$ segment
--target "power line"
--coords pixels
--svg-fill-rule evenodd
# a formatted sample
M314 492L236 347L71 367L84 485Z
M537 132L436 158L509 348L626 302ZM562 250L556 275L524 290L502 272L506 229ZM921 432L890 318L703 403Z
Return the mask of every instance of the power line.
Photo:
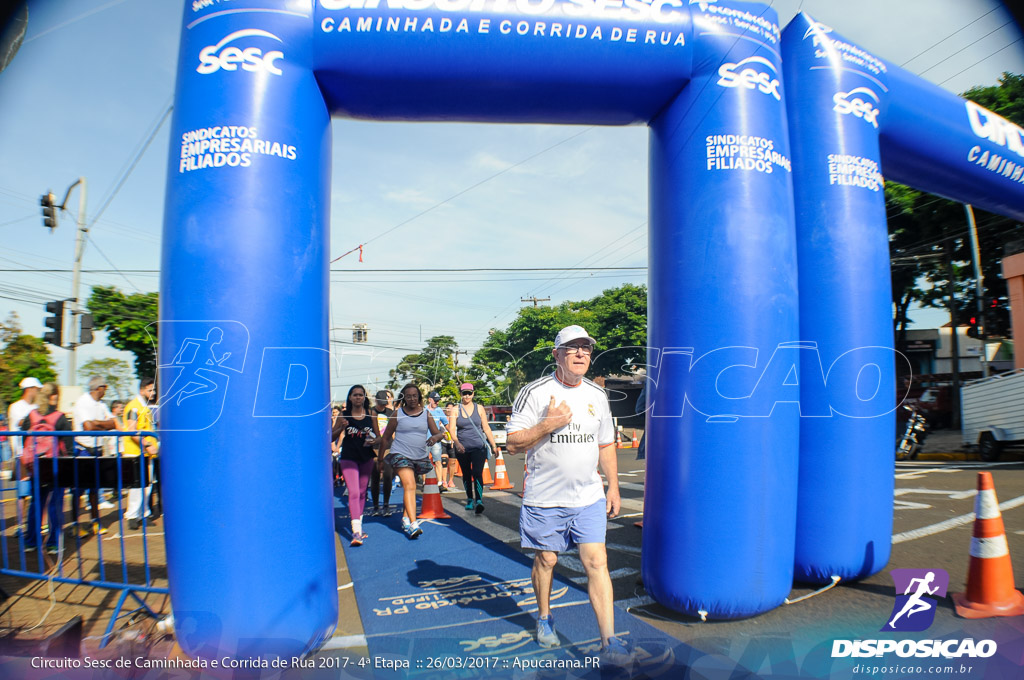
M1000 8L999 5L979 17L929 46L909 59L900 64L902 68L907 64L935 47L945 41L969 27Z
M920 72L918 75L922 75L976 44L985 38L1013 22L1012 19L1002 24L983 36L979 38L953 53L932 65L932 66Z
M432 206L365 241L360 245L364 246L382 237L432 211L442 206L460 196L537 157L590 131L594 127L589 127L564 139L508 167L503 169L480 181L448 197ZM345 255L332 259L333 263Z
M994 56L1005 49L1019 42L1024 38L1019 38L998 49L985 57L956 73L945 80L942 81L938 84L942 85L965 72L968 70Z

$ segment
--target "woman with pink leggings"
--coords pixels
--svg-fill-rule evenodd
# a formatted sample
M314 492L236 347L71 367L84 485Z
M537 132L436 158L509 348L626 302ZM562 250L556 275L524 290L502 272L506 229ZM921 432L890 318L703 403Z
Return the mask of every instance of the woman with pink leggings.
M375 454L373 446L379 434L376 418L372 417L366 407L366 391L362 385L356 385L350 388L346 401L347 407L341 417L342 431L340 438L340 466L348 492L348 502L350 511L352 535L351 546L360 546L368 536L362 531L362 518L370 476L375 464Z

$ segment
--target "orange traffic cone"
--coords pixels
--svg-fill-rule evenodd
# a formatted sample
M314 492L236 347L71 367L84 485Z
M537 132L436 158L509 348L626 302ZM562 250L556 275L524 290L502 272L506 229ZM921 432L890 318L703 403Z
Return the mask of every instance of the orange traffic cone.
M639 440L637 436L636 430L634 428L632 439L631 448L639 448Z
M446 519L451 517L444 510L439 490L437 477L435 472L432 468L425 476L422 498L422 503L421 512L416 519Z
M489 486L493 484L494 482L490 472L488 463L485 458L482 473L482 483Z
M621 427L620 425L616 432L616 444L617 448L623 448L623 443L621 434Z
M998 616L1016 616L1024 614L1024 595L1015 589L1013 572L1003 523L990 471L978 472L978 492L975 503L975 522L971 547L966 592L951 594L957 614L965 618L974 619Z
M514 485L510 482L503 457L499 449L497 456L495 466L495 481L491 489L494 490L503 490L514 489Z

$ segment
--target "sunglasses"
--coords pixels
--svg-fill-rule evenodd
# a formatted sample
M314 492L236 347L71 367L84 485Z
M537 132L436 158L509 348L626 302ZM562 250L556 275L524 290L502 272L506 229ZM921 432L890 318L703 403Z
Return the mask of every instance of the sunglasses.
M463 395L473 395L474 393L474 391L465 390L460 393Z

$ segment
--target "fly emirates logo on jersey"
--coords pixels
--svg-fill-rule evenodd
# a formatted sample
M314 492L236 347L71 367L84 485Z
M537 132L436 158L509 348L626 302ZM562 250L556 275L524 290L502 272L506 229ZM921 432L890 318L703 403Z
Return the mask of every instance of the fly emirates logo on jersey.
M555 444L587 444L596 442L596 434L592 432L583 432L582 427L580 423L570 422L567 426L556 432L550 433L549 438L550 443Z

